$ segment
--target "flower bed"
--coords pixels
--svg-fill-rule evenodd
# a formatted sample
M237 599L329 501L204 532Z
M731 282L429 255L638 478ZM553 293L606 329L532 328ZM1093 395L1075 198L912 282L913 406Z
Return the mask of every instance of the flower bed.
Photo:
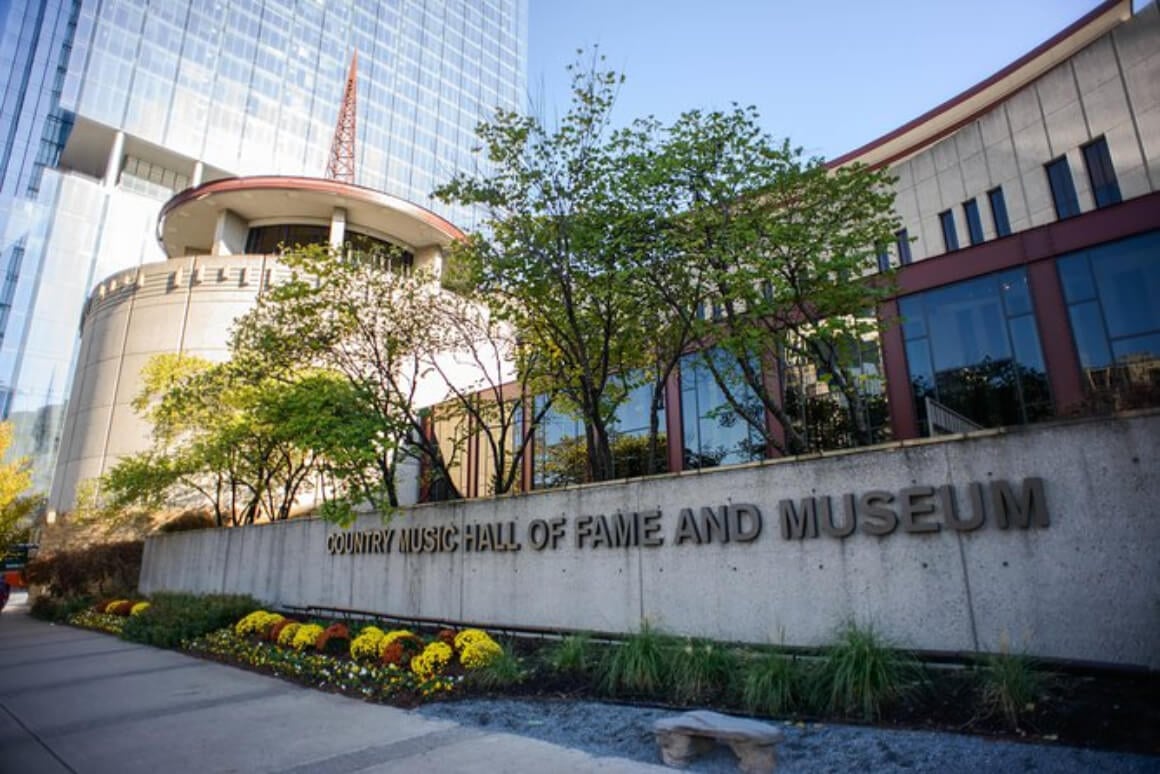
M482 630L444 631L427 640L408 630L385 631L374 625L365 625L353 632L346 624L292 621L277 613L258 610L246 616L235 625L186 642L183 648L201 655L294 679L312 685L372 699L410 703L453 690L469 671L485 667L503 655L503 648Z

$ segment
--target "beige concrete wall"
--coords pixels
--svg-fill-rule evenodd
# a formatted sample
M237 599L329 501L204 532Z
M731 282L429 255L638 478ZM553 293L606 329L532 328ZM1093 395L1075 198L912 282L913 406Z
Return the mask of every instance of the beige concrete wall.
M945 249L938 213L952 210L960 247L970 246L962 204L969 199L977 199L986 241L996 237L987 191L1002 186L1013 233L1053 222L1056 218L1044 164L1066 154L1082 212L1095 208L1081 146L1100 136L1105 136L1124 200L1160 190L1160 11L1154 2L1138 12L1136 16L991 110L928 148L892 167L898 179L896 209L913 242L911 248L914 261L943 254Z
M453 527L461 538L471 524L511 523L519 551L401 552L395 541L390 552L331 553L327 542L345 531L319 520L151 537L148 541L141 578L141 591L248 592L272 605L323 606L505 626L547 626L581 630L632 631L645 619L675 633L731 640L806 645L824 644L843 620L870 622L902 646L948 652L996 651L1004 637L1038 656L1160 668L1160 456L1160 412L1131 417L992 431L952 440L907 443L807 460L783 460L738 467L403 510L386 528L395 530L393 541L408 527ZM973 531L894 532L881 538L860 530L847 537L783 538L778 517L781 502L829 494L837 507L843 494L942 485L955 486L964 517L969 482L1020 481L1041 478L1049 526L1001 529L990 505L983 526ZM751 504L763 515L762 533L750 542L675 543L680 509ZM658 512L663 545L613 548L576 545L581 516ZM556 549L535 550L529 537L533 521L563 519L566 533ZM385 528L379 517L367 516L353 530L367 534ZM923 516L919 523L943 523L940 516Z
M49 503L50 511L67 512L74 507L77 488L84 480L98 477L122 456L149 448L152 428L132 409L131 402L141 390L140 371L152 356L164 353L185 353L217 361L228 358L228 331L236 318L251 308L261 288L287 271L261 256L198 256L153 263L106 278L93 292L83 319L81 345Z

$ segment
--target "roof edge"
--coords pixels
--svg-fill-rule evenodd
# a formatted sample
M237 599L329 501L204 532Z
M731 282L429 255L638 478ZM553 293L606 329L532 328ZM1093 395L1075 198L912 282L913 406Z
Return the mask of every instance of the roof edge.
M1132 0L1107 0L1061 31L991 76L896 129L860 147L827 162L827 167L834 168L859 161L872 167L881 167L911 156L987 112L1000 102L1036 80L1053 67L1117 27L1132 17Z

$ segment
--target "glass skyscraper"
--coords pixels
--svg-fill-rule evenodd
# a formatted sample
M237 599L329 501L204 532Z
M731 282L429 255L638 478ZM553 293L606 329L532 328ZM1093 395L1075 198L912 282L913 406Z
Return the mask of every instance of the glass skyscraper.
M118 270L164 258L156 239L156 217L161 204L177 190L216 178L256 174L323 175L352 53L358 51L357 183L427 206L456 223L471 224L472 213L434 203L429 193L458 169L471 167L475 125L499 108L522 109L526 92L527 1L515 0L13 0L1 7L0 72L5 72L0 130L5 150L0 168L0 260L5 269L0 294L0 396L4 416L16 423L15 453L34 457L37 487L47 490L68 391L81 310L93 283Z

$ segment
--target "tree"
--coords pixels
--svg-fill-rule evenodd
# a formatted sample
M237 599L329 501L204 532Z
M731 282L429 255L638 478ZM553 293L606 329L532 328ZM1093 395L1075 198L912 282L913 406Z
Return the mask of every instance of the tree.
M212 506L217 524L250 524L261 516L273 520L288 518L299 495L318 467L320 439L334 426L333 417L323 407L334 398L334 377L310 372L293 381L283 382L242 373L229 363L214 364L200 358L178 355L162 355L150 360L143 372L143 389L134 402L135 408L153 422L154 445L148 450L122 459L105 475L102 483L108 506L116 511L136 506L154 508L175 504L192 493L198 493Z
M887 173L855 165L833 169L784 142L776 143L760 129L755 109L736 107L729 111L685 112L665 133L658 166L671 176L671 195L679 213L668 220L690 283L707 283L708 303L693 319L693 330L702 344L703 361L736 413L764 439L768 448L783 453L810 447L806 432L786 409L783 397L787 360L810 364L840 397L858 443L872 442L863 392L842 351L879 332L874 307L892 291L885 277L866 282L881 245L888 243L897 227ZM668 303L674 316L685 320L698 293L679 294L674 302L658 288L654 296ZM713 348L730 356L723 361L712 354Z
M640 300L633 296L631 281L637 222L620 193L623 157L647 137L634 128L611 131L608 122L621 76L593 68L574 67L571 107L554 130L536 118L502 110L478 131L490 164L487 173L461 173L435 192L444 202L482 206L488 214L481 228L453 248L452 258L467 271L470 285L480 289L497 318L512 324L524 345L539 355L528 364L528 383L539 390L558 390L584 421L589 479L606 480L615 476L609 428L630 387L623 379L648 361L648 349L644 344Z
M25 494L31 483L31 474L29 462L25 457L0 464L0 554L16 542L27 542L32 517L44 504L44 496L37 494ZM12 442L13 428L11 422L0 422L0 460L6 456Z

